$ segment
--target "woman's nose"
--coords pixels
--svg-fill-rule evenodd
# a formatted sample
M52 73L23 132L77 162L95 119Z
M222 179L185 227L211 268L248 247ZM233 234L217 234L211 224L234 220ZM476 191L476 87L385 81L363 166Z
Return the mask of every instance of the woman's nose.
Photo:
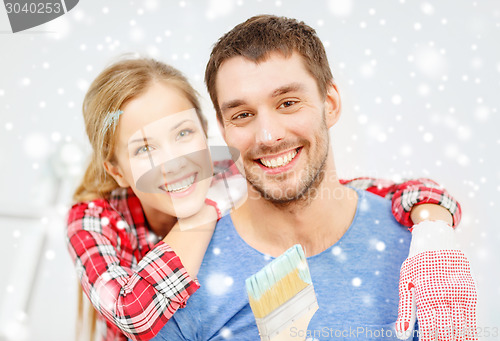
M185 167L187 163L187 159L184 155L180 155L180 156L173 157L168 159L161 164L162 170L163 175L174 174L178 173L179 172Z

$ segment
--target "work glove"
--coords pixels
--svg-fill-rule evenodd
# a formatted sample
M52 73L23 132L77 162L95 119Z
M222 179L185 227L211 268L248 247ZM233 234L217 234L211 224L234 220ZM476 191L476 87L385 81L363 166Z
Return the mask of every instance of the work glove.
M404 340L413 335L415 320L418 319L418 333L420 341L429 341L433 340L446 341L477 340L476 329L476 309L477 297L476 286L472 277L468 258L456 246L454 230L446 223L442 221L432 221L426 220L414 226L412 230L412 238L409 255L402 265L400 274L399 291L399 303L398 318L395 325L398 338Z

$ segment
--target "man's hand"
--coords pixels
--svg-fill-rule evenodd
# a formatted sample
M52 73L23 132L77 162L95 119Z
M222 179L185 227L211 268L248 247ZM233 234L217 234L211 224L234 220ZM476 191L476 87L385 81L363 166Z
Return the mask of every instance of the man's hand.
M402 264L399 287L400 302L396 330L400 339L407 339L412 333L416 318L418 318L419 337L420 341L440 340L477 340L476 331L476 308L477 296L475 284L471 275L469 262L463 253L455 245L453 229L443 221L425 221L413 227L409 258Z

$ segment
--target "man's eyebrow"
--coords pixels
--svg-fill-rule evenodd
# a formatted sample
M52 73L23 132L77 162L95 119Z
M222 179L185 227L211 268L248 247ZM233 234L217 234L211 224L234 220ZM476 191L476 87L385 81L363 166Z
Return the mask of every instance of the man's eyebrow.
M280 87L274 90L271 96L273 97L277 97L281 95L285 94L289 92L299 91L304 89L303 85L300 83L292 83Z
M284 94L289 93L287 92L299 91L304 89L303 85L300 83L292 83L280 87L276 89L272 92L271 97L277 97ZM223 103L221 107L221 112L224 112L226 110L235 108L242 105L246 104L245 100L237 99L233 100Z
M247 103L245 101L240 99L235 99L237 100L233 100L223 103L220 110L223 112L226 110L235 108L245 104Z

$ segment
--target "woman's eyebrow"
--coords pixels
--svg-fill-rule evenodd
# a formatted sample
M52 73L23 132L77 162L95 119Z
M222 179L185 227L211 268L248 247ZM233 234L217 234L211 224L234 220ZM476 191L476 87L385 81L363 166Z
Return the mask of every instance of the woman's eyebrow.
M186 119L182 121L177 124L173 127L172 126L171 131L175 130L176 129L184 123L189 121L192 122L192 120L190 119Z
M129 145L130 144L138 142L143 142L147 144L148 142L148 140L154 140L154 138L150 137L141 137L143 138L139 138L129 141Z
M138 138L128 141L130 142L127 143L131 144L139 142L143 142L147 144L149 140L150 141L154 141L156 139L153 137L149 137L146 136ZM178 123L170 129L172 131L176 129L186 122L192 122L194 121L190 119L186 119ZM142 129L141 130L142 132Z

